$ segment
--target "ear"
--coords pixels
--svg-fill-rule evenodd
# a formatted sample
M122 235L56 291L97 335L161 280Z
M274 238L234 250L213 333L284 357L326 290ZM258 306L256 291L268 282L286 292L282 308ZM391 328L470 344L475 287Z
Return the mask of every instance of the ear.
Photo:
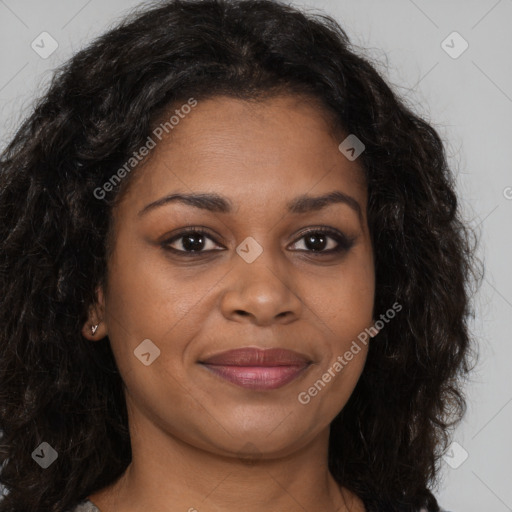
M82 335L87 339L93 341L97 341L105 337L108 333L106 322L104 320L105 303L104 298L103 287L99 286L96 290L96 302L89 307L88 319L82 327ZM98 328L93 335L92 327L98 325Z

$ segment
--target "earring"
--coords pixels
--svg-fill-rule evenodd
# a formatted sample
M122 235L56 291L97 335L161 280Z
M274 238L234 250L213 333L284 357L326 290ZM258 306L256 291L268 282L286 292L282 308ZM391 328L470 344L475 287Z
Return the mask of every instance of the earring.
M96 335L95 334L99 326L99 324L95 325L92 325L91 328L92 335Z

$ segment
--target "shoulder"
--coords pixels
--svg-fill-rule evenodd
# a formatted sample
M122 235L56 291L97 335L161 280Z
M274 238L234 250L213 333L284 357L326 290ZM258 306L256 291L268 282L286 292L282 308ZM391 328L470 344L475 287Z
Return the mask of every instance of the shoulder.
M100 512L100 511L92 502L87 499L78 504L76 507L68 511L69 512Z

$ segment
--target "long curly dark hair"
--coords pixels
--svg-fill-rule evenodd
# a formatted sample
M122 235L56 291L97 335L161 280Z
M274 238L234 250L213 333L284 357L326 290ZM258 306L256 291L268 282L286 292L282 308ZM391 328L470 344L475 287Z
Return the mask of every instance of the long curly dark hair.
M144 142L171 106L193 97L200 101L220 94L248 100L264 99L276 94L304 94L321 102L344 131L356 135L366 147L359 159L368 183L368 221L374 250L376 276L375 319L397 301L404 309L373 339L363 373L348 403L331 424L328 467L335 479L380 510L413 512L423 507L435 512L440 508L431 490L438 485L441 458L467 407L463 387L478 355L467 319L474 314L471 301L483 274L475 249L479 238L462 216L443 142L435 129L394 93L376 70L376 63L353 45L336 21L322 12L307 13L273 0L170 0L140 7L55 71L51 84L0 156L0 430L1 483L6 489L0 512L59 512L70 509L87 496L117 480L132 460L123 385L109 342L92 344L80 334L98 285L105 283L113 210L137 169L102 200L95 193ZM58 459L46 470L34 462L32 453L44 441L57 451Z

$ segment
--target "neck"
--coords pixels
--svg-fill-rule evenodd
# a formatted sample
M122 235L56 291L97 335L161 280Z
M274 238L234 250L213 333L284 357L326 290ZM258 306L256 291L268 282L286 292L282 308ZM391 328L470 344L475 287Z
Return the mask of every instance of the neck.
M140 512L150 510L170 512L184 511L239 512L242 504L244 512L282 512L303 512L307 510L321 510L327 512L365 512L361 500L348 490L339 486L330 473L327 466L329 429L325 430L308 445L279 457L263 455L252 460L215 453L187 443L159 429L152 423L139 417L136 426L131 422L132 461L123 475L113 484L90 496L90 500L103 512ZM144 436L136 435L144 431Z

